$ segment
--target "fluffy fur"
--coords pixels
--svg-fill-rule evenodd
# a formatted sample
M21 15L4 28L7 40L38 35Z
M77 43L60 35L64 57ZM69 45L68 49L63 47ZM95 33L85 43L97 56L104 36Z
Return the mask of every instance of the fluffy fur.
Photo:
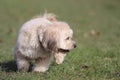
M71 40L73 33L73 31L72 30L66 22L59 21L57 20L55 15L51 14L45 14L42 16L40 16L30 20L23 24L19 32L15 48L14 53L14 54L18 69L28 71L29 67L29 60L33 59L35 60L35 64L33 68L33 71L38 72L46 72L44 71L48 70L51 60L54 58L56 63L59 64L60 64L64 61L64 57L65 57L67 52L68 52L72 49L76 47L76 46L75 42Z

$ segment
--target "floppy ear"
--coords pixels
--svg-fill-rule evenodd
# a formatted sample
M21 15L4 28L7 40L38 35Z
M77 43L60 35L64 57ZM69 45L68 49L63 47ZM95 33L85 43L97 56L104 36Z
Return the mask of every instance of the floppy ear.
M39 40L41 43L44 49L50 51L56 51L57 49L57 40L58 42L57 38L58 40L58 35L56 31L49 27L50 28L48 28L44 30L42 29L43 30L39 30Z

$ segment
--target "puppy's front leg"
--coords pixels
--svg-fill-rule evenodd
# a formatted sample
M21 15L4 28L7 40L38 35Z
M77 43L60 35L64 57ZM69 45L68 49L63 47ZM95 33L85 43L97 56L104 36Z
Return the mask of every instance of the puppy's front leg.
M55 53L55 62L58 64L62 64L66 55L66 54L61 53L59 52L60 53Z
M44 72L48 70L51 60L51 59L50 55L49 57L41 58L39 58L35 60L35 64L33 68L33 72Z

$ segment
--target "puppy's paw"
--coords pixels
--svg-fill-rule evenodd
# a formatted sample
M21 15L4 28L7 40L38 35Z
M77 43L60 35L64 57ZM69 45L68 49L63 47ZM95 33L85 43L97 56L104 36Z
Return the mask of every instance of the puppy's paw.
M56 59L56 63L58 64L62 64L63 62L64 61L60 59Z
M64 58L66 55L67 54L57 53L55 55L55 62L58 64L62 64L64 60Z
M29 63L26 61L22 61L22 60L18 62L17 61L17 65L18 71L23 72L27 72L29 69Z
M35 67L33 70L33 72L38 72L38 73L42 72L43 73L47 71L49 69L45 67Z

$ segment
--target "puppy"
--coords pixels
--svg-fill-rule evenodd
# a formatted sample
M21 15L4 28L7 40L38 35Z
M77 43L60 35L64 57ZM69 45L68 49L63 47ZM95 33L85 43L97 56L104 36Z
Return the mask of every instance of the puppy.
M17 40L16 45L14 51L14 55L17 65L17 66L19 70L23 70L28 71L29 67L29 60L35 60L35 65L33 67L33 71L38 72L44 72L48 70L51 61L54 57L56 63L59 64L60 64L64 61L64 57L65 57L67 52L68 52L74 48L76 47L76 45L75 41L72 41L73 30L72 32L72 30L66 22L59 21L57 20L55 15L51 14L44 14L43 16L39 16L35 18L30 20L22 25L21 29L19 31Z

